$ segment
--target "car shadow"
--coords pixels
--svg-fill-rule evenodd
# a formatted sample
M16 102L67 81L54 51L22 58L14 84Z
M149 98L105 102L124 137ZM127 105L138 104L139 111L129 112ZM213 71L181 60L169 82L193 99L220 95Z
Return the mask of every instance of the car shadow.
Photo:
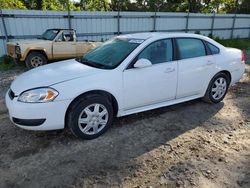
M194 100L189 102L153 110L124 117L115 119L112 128L107 131L103 136L93 140L81 140L74 137L66 130L60 133L54 132L46 132L36 133L29 131L24 131L13 127L15 134L16 144L19 145L18 150L10 150L6 146L5 151L10 153L12 166L16 164L18 168L22 169L22 173L26 173L27 179L23 179L17 186L16 182L20 179L20 174L13 169L12 176L4 180L4 186L18 187L20 185L23 187L33 187L43 185L46 187L53 187L71 185L75 185L81 187L86 183L86 180L91 180L100 185L110 185L110 182L116 182L118 186L125 177L129 177L135 173L140 166L137 162L137 158L161 146L166 145L173 139L187 132L200 126L211 118L223 108L224 104L223 102L213 105L205 103L200 100ZM20 164L18 161L26 159ZM56 176L50 177L54 174L58 174Z

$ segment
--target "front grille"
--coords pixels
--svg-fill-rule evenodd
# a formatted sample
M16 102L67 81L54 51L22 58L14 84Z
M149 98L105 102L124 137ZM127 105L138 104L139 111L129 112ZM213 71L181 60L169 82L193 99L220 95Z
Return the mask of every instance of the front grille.
M10 56L14 56L15 52L15 45L11 44L7 44L7 54Z
M14 92L10 89L8 94L9 94L10 99L13 100L15 96Z

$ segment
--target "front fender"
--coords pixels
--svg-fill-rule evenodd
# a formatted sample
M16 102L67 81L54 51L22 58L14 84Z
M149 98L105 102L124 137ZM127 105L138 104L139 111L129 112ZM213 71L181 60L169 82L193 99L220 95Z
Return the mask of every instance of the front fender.
M33 51L42 51L45 55L46 53L47 58L50 59L51 59L52 55L49 53L48 52L45 48L37 47L28 47L30 48L26 48L23 52L20 59L21 61L25 61L25 60L30 52Z

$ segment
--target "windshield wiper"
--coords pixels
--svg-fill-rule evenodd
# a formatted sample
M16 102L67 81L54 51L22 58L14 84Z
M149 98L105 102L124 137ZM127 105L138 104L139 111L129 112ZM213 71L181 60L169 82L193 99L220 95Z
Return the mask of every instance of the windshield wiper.
M97 68L102 68L107 69L108 67L104 65L97 63L93 61L91 61L85 58L76 58L77 61L86 65Z

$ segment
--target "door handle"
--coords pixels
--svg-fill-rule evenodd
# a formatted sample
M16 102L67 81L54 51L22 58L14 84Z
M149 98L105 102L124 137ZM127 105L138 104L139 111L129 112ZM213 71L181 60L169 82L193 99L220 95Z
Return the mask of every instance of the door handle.
M167 68L167 70L166 68L164 72L167 73L174 72L175 70L175 68Z

